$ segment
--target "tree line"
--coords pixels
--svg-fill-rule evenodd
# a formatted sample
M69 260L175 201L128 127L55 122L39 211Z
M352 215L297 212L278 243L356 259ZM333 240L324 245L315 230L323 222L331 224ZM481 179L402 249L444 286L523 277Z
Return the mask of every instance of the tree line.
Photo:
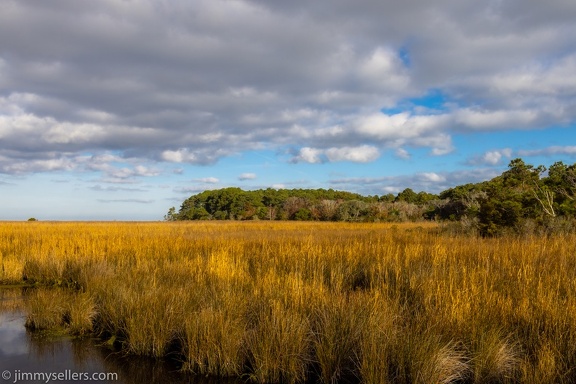
M548 168L526 164L522 159L514 159L509 163L508 170L488 181L457 186L436 194L417 192L407 188L397 194L365 196L355 193L325 189L263 189L247 191L234 187L205 191L189 197L181 205L178 211L172 206L164 218L169 221L186 220L297 220L374 222L378 221L395 222L434 220L452 223L452 227L460 230L477 232L483 236L493 236L509 232L549 232L575 229L576 205L576 164L567 165L562 162L556 162Z

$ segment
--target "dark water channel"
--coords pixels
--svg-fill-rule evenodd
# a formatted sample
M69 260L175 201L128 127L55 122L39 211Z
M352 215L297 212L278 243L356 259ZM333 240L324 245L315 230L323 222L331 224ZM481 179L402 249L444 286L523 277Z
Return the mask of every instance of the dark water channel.
M198 384L231 383L239 383L243 381L224 381L220 379L209 379L186 374L179 372L177 362L166 361L149 358L129 357L103 346L101 340L89 339L81 339L59 336L50 336L44 333L28 331L25 327L26 315L23 303L24 294L22 288L16 289L0 288L0 384L7 383L78 383L82 382L103 383L193 383Z

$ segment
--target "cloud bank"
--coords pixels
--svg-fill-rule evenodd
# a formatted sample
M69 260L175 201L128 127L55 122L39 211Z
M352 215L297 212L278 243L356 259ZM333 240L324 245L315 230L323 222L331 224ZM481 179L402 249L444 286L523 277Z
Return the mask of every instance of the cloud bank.
M169 172L157 163L212 164L225 157L248 150L269 149L292 152L291 162L372 162L388 150L404 160L410 158L409 148L424 148L435 157L455 151L454 133L538 129L572 124L576 119L576 3L570 0L532 1L508 1L436 0L431 2L370 0L359 3L349 0L290 1L234 0L175 0L168 3L158 0L81 2L70 0L43 2L27 0L4 0L0 14L0 173L15 174L76 169L103 172L102 179L114 182ZM507 154L494 152L476 162L495 165ZM427 105L426 96L439 90L441 102Z

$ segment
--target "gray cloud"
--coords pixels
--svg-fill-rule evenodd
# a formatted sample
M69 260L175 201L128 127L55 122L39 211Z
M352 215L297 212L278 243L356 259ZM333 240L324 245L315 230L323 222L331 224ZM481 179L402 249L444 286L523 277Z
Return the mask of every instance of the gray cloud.
M466 163L467 165L478 166L476 165L492 166L501 165L505 162L511 159L514 152L509 148L505 148L503 149L488 151L483 154L479 156L475 156L467 160Z
M127 192L146 192L146 190L145 189L137 188L130 188L111 186L103 186L98 184L91 187L89 188L95 191L102 192L120 192L118 191Z
M146 204L150 204L154 202L154 200L140 199L97 199L98 202L103 203L131 203Z
M306 148L317 150L323 161L371 161L382 149L393 148L400 157L407 157L407 147L424 147L437 156L453 151L451 136L454 132L536 128L573 123L576 119L576 4L570 0L485 2L450 0L422 1L364 1L361 6L351 0L309 1L215 0L176 1L103 2L5 0L0 17L0 173L21 173L76 169L75 159L83 153L102 154L113 152L124 161L141 161L125 169L110 164L83 168L106 173L104 177L113 182L165 172L155 168L154 162L209 164L244 150L291 147L303 162ZM380 112L408 98L426 95L430 89L442 89L447 101L441 110L428 109L388 115ZM375 148L359 158L353 148Z
M434 193L438 193L449 188L459 185L484 181L498 176L502 170L491 168L479 168L472 171L432 172L422 172L409 175L392 176L373 178L342 178L329 180L329 182L334 188L348 190L354 190L367 195L374 194L398 193L407 187L409 187L416 191L425 191Z
M553 156L561 154L563 155L576 156L576 146L553 146L534 150L519 150L518 153L519 156Z
M218 178L214 177L204 177L206 178L193 179L192 181L200 183L209 184L217 184L221 181Z
M485 152L484 154L471 157L465 163L466 165L475 166L500 166L507 163L514 157L532 157L541 156L552 157L562 155L572 157L576 157L576 146L565 145L567 146L553 146L537 149L523 149L513 150L509 148L497 149Z
M243 173L238 176L238 180L241 181L249 180L253 180L257 178L257 175L254 173Z

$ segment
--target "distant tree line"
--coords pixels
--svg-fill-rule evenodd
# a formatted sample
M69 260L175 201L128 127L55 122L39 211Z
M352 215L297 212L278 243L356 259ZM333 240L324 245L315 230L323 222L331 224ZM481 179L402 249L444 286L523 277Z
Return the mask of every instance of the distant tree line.
M185 200L178 211L172 206L165 217L167 221L186 220L273 220L385 222L399 222L429 220L443 221L460 230L477 232L483 236L493 236L510 232L528 233L533 232L571 230L575 227L576 207L576 164L568 165L558 161L548 168L526 164L521 158L510 161L507 171L489 181L462 185L446 190L437 195L425 192L416 192L408 188L397 194L366 196L354 193L329 189L264 189L245 191L239 188L228 188L204 191Z
M172 207L165 218L170 221L177 220L294 220L307 221L311 220L324 221L414 221L421 220L428 202L438 199L437 195L424 192L417 193L408 188L395 196L391 194L380 196L365 196L354 193L329 189L263 189L248 191L232 187L215 190L208 190L190 197L183 202L178 212Z

